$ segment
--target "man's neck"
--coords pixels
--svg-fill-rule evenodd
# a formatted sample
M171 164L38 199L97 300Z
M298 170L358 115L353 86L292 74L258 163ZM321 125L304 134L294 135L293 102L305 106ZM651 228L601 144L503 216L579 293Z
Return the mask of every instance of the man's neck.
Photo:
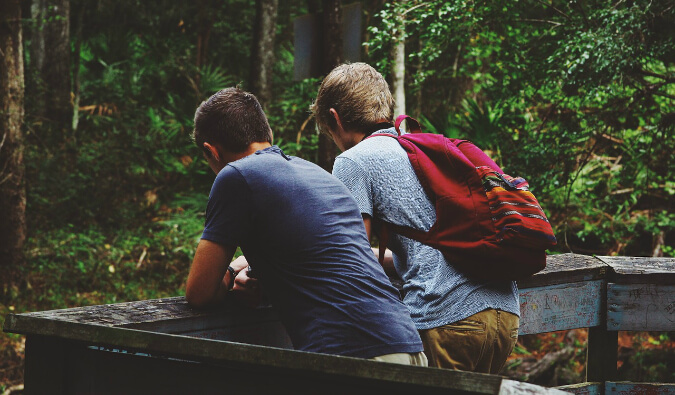
M392 123L386 120L382 119L375 125L373 129L365 131L352 131L351 134L352 138L350 142L350 148L361 142L374 133L380 130L387 129L393 127Z
M235 153L224 150L219 150L220 156L219 161L212 164L212 169L217 175L221 169L227 165L227 164L238 160L251 155L260 150L262 150L271 146L270 142L255 142L250 144L247 149L241 152Z
M262 150L271 146L270 142L255 142L250 144L248 148L245 151L237 153L224 152L224 160L228 163L238 160L251 155L260 150Z
M353 147L362 141L366 136L367 135L363 132L353 131L347 134L348 137L344 143L344 149L347 150Z

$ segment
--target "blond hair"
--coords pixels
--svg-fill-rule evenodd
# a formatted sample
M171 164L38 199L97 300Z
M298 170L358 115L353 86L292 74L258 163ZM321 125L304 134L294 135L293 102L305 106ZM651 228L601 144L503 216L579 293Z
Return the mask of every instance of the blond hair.
M381 74L368 64L362 63L353 63L339 65L325 77L319 89L315 102L311 105L310 109L316 119L317 125L321 132L327 133L326 128L332 128L336 127L336 122L329 110L333 108L338 112L343 128L364 131L384 120L389 122L393 121L394 100L391 94L388 84Z

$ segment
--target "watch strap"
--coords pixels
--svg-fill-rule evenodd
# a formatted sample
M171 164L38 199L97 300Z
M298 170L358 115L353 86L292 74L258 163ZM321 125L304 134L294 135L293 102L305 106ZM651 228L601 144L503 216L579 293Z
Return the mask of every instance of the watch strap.
M229 285L228 286L228 290L232 290L235 282L235 280L237 273L233 267L228 265L227 270L229 272L231 277L231 281Z

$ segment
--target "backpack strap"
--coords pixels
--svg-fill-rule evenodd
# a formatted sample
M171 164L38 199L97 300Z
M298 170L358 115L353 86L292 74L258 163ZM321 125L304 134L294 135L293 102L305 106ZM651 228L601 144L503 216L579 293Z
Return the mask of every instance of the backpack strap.
M383 264L386 249L388 245L390 231L389 227L394 227L398 233L400 233L407 237L410 237L407 232L407 228L394 225L384 221L373 219L379 222L379 255L378 259L380 264ZM420 123L415 119L408 115L400 115L396 118L395 125L396 132L400 138L401 132L400 127L403 121L407 121L408 126L410 129L410 133L422 133ZM416 236L423 238L424 232L420 232ZM389 135L385 135L393 138L395 136ZM370 135L365 138L371 137Z
M488 166L495 170L499 173L504 174L503 170L488 156L481 149L476 146L471 142L467 140L454 139L450 139L471 163L476 167L481 166Z
M419 122L415 119L407 115L399 115L395 122L395 128L399 136L401 135L400 126L404 120L407 120L408 127L410 128L410 133L422 133L421 127Z

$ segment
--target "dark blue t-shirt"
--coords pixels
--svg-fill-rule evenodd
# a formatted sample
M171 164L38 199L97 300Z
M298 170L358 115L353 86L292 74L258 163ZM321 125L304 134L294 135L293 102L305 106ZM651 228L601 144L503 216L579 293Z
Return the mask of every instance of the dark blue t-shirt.
M420 338L407 309L398 298L398 293L389 281L370 248L361 216L356 203L347 189L340 181L314 164L299 158L284 155L278 147L273 146L229 164L220 171L212 187L206 214L206 223L202 238L224 245L240 247L272 303L278 310L295 348L300 350L367 358L394 353L415 353L423 350Z

